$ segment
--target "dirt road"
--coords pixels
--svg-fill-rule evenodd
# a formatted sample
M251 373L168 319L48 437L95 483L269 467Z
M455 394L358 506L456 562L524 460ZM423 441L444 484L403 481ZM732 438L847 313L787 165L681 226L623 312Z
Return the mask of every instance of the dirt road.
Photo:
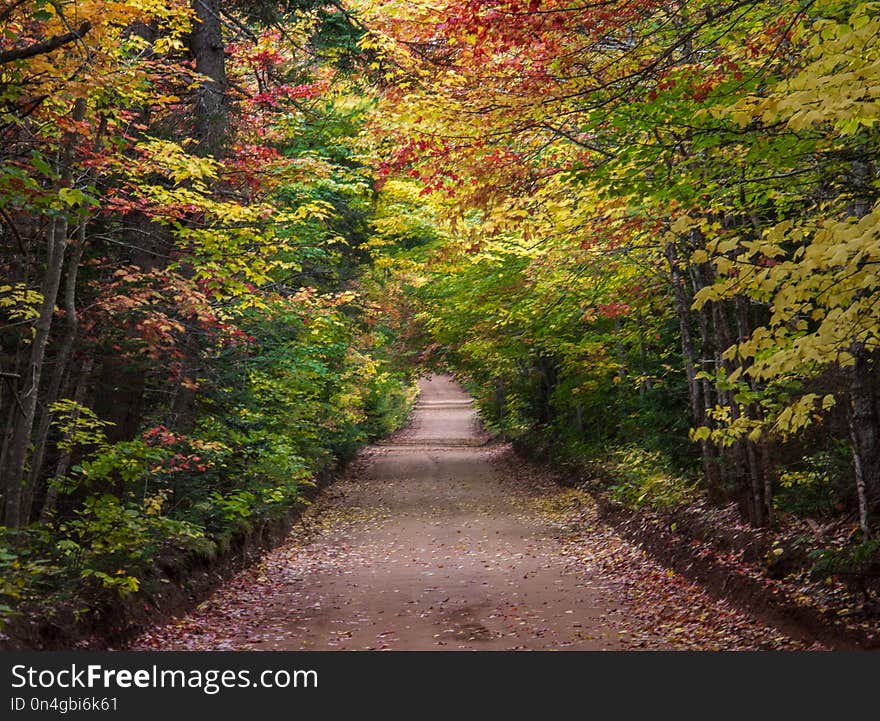
M268 554L258 566L242 573L186 618L146 633L133 648L302 650L307 649L483 649L761 648L791 646L789 639L707 596L683 579L651 562L645 555L603 527L582 528L583 507L590 499L526 473L506 446L488 443L469 398L449 377L437 376L421 383L421 396L408 427L386 442L368 449L343 478L322 494L283 546ZM577 524L568 511L578 507Z

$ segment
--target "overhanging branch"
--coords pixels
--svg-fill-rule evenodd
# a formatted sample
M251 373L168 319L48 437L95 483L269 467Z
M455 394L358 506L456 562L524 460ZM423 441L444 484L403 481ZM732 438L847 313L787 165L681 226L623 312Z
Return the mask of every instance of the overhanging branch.
M48 53L53 51L65 45L81 39L91 30L92 24L87 21L81 24L79 28L63 35L54 36L44 41L36 43L26 47L0 52L0 65Z

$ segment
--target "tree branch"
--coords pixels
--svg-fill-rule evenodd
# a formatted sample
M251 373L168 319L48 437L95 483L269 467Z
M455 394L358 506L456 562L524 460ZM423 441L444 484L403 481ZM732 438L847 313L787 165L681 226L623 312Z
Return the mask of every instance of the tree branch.
M81 24L78 29L62 35L52 37L46 40L26 47L0 52L0 65L9 63L18 60L24 59L51 52L65 45L82 39L92 28L92 24L87 21Z
M27 255L27 251L23 240L13 220L4 207L0 207L0 214L6 223L16 241L22 255Z

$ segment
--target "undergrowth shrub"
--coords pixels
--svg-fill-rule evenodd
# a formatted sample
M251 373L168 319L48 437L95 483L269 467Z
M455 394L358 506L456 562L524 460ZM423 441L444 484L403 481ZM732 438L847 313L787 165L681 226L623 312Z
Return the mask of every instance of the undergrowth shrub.
M669 509L684 505L694 498L697 486L696 481L683 475L675 469L666 456L658 451L648 451L634 444L615 448L610 451L606 467L611 480L610 491L615 500L631 508L651 507L662 510Z
M779 484L774 497L774 504L777 509L801 517L831 517L840 512L844 505L845 495L850 487L851 459L849 448L839 447L831 450L825 450L803 457L801 462L782 469L779 476Z

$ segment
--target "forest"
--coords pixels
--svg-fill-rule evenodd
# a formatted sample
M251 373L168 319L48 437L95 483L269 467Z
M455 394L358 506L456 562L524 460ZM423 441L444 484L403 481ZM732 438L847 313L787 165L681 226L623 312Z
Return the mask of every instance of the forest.
M257 0L2 0L0 15L0 626L27 645L51 644L59 629L108 623L112 609L136 607L197 563L213 563L300 508L365 445L387 436L407 422L423 372L451 372L473 396L485 427L523 453L588 477L614 502L638 514L700 513L763 538L767 574L794 579L818 605L836 598L859 624L876 625L880 608L880 203L880 3L845 0L676 0Z

